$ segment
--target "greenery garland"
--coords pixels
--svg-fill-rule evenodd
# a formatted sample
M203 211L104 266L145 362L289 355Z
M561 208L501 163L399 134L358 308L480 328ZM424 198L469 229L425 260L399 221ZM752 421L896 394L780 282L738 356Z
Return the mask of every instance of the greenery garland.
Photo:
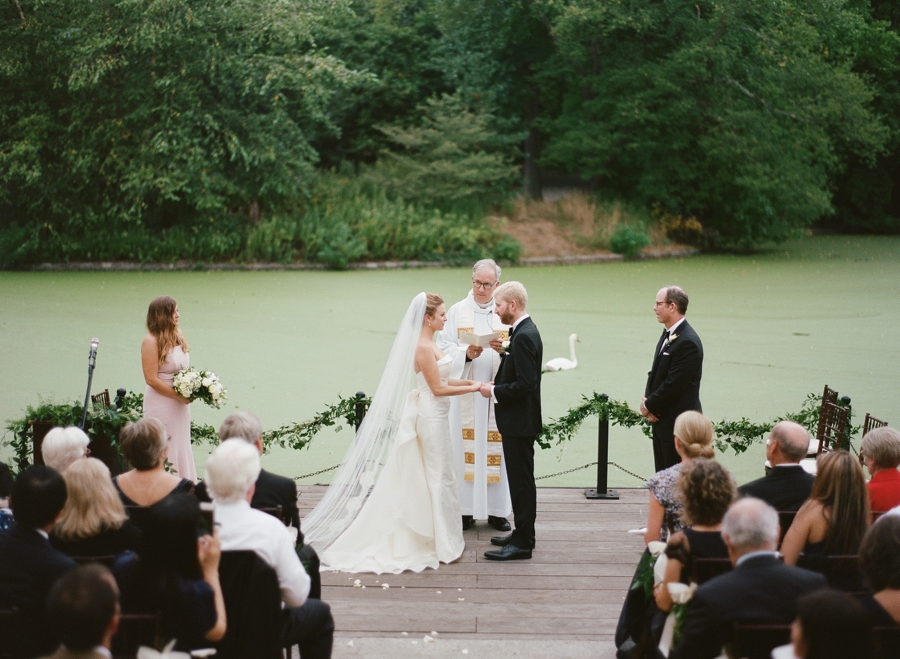
M640 425L642 431L648 438L652 437L652 427L649 421L623 402L610 399L607 395L593 392L591 396L582 396L583 402L552 422L544 425L536 440L543 450L551 447L553 438L557 446L573 439L586 417L595 415L601 418L607 417L613 425L629 428ZM799 412L786 414L767 423L755 423L743 417L738 421L722 421L714 423L715 445L718 450L723 452L729 448L737 454L743 453L755 443L763 439L775 423L782 420L790 420L802 424L812 435L816 433L822 396L810 392L804 401ZM846 447L854 450L849 438L860 431L860 427L848 423L844 442Z
M639 426L647 438L652 437L652 426L646 419L623 402L610 399L607 395L593 392L591 396L582 396L582 403L555 420L544 425L536 440L542 449L559 446L573 439L586 418L596 415L624 428ZM337 403L331 405L308 421L289 423L263 433L262 439L265 452L275 447L299 450L308 447L314 436L324 428L333 426L342 420L354 428L359 421L357 409L368 409L372 397L340 397ZM766 423L755 423L747 419L714 423L715 445L720 452L730 448L738 455L763 438L777 421L790 420L800 423L812 434L816 433L821 397L815 394L808 394L799 412L786 414ZM55 404L43 402L37 407L28 407L24 418L8 422L6 429L13 434L11 439L2 443L14 449L12 469L16 473L30 464L34 421L45 421L61 426L79 425L83 410L81 403ZM116 404L106 407L93 405L88 411L86 432L91 440L106 438L118 452L118 434L127 422L139 419L142 415L143 394L128 391ZM212 425L191 422L191 443L215 446L219 444L218 432ZM850 439L861 428L848 423L844 446L853 449ZM343 427L339 425L334 429L339 432Z

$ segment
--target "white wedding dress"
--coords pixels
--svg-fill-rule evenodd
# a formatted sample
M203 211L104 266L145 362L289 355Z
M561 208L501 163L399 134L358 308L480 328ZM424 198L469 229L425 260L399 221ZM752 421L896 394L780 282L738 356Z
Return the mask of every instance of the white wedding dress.
M322 565L328 568L351 572L398 573L408 570L418 571L457 559L464 550L456 471L449 434L449 397L434 397L421 372L416 376L417 388L408 394L391 448L377 481L366 499L367 483L361 480L358 494L350 499L347 505L351 513L362 506L352 523L320 555ZM447 383L452 361L449 355L437 361L442 383Z

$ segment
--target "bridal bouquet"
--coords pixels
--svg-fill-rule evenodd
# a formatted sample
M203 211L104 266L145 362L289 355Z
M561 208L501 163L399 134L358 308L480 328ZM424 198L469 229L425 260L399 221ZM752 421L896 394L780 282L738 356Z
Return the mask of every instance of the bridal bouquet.
M210 371L198 371L191 366L178 371L174 376L173 385L177 393L193 402L198 399L217 409L221 407L222 403L227 397L227 390L216 375Z

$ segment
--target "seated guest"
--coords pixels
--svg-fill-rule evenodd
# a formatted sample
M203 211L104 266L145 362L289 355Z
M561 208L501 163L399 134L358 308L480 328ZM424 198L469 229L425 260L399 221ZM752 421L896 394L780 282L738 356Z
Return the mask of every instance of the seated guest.
M78 565L49 544L48 536L65 504L67 495L65 481L57 471L45 465L27 467L16 478L9 501L17 522L13 528L0 534L0 609L18 608L21 613L20 635L19 639L1 639L13 656L29 658L53 652L56 646L48 629L45 614L47 596L54 582L61 576Z
M310 579L295 551L291 535L283 524L273 517L250 506L260 469L259 453L254 446L241 439L229 439L219 445L208 459L206 466L206 483L215 505L215 517L223 551L252 550L276 572L283 602L287 605L283 611L282 645L299 645L301 659L328 659L331 655L334 624L328 604L313 598L308 598Z
M722 518L737 495L732 475L716 461L699 458L691 461L682 468L678 481L678 486L683 508L682 523L686 526L671 536L665 552L668 558L663 581L655 590L656 603L661 611L670 611L672 604L668 583L689 583L693 558L728 558L728 550L721 536Z
M298 530L298 539L302 544L302 536L299 532L300 522L297 504L297 493L296 484L292 479L274 474L262 469L256 483L251 507L256 508L273 508L281 505L283 518ZM220 443L232 438L240 438L255 446L261 456L263 454L262 433L262 426L258 416L246 411L238 411L227 416L218 430ZM210 501L205 482L201 482L196 486L195 495L202 501Z
M861 602L875 627L900 626L900 516L886 516L873 524L865 536L860 549L860 566L869 586L875 594L862 597Z
M110 571L104 566L93 564L75 568L57 581L50 593L47 604L47 614L50 630L62 646L49 659L107 659L111 658L112 639L117 631L120 613L118 588Z
M128 520L124 507L110 478L110 471L104 463L93 457L73 463L64 474L68 495L66 504L50 538L51 544L64 553L72 557L117 555L128 550L138 551L140 539L140 530Z
M723 520L722 532L734 569L710 580L697 588L688 607L681 643L668 655L673 659L712 659L720 654L724 645L730 642L734 622L773 624L790 624L795 617L795 602L800 595L826 586L825 577L819 574L783 564L775 551L779 533L777 512L763 501L749 497L738 500L730 507Z
M41 444L41 453L44 463L62 474L74 462L91 454L88 448L90 441L86 434L78 427L71 426L69 427L56 427L47 432Z
M900 431L887 425L870 431L861 439L860 454L871 477L867 485L870 498L871 510L881 512L890 510L900 504L900 470Z
M127 553L116 562L113 569L121 592L122 609L124 613L161 613L164 639L177 638L175 649L185 651L210 647L211 643L221 640L226 630L226 614L219 579L220 542L215 534L198 537L201 527L200 503L192 496L185 493L165 497L151 507L146 518L140 554Z
M808 431L801 425L791 421L779 421L772 429L766 444L766 457L771 467L765 477L750 482L738 488L739 496L751 496L767 502L778 511L797 511L809 497L815 477L807 472L799 463L807 456L810 439Z
M164 464L167 452L168 439L164 424L156 418L147 417L126 425L121 431L119 439L124 456L133 469L113 478L113 482L125 506L151 506L171 493L190 493L194 490L192 481L166 472Z
M714 458L714 450L712 446L713 430L711 421L700 413L695 411L688 411L679 415L675 420L674 433L674 442L676 451L681 459L680 463L656 473L646 484L650 492L647 525L645 536L645 542L664 540L668 537L668 521L677 532L681 527L680 520L682 511L676 485L678 475L685 464L694 458Z
M862 469L858 461L846 451L834 451L820 456L817 461L817 472L810 498L799 510L782 543L781 551L787 564L796 565L800 554L828 556L857 554L860 544L869 524L870 513L868 495Z
M791 637L794 654L798 659L870 659L874 656L874 643L872 626L861 605L850 596L839 591L825 588L799 597L797 601L797 617L792 624Z

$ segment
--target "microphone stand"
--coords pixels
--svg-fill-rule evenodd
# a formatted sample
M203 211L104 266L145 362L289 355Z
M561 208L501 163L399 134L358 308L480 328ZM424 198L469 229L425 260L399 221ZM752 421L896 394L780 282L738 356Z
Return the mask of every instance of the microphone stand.
M84 404L83 413L81 424L81 430L85 430L88 406L92 384L92 380L99 340L96 338L92 338L90 345L88 372L88 381Z

